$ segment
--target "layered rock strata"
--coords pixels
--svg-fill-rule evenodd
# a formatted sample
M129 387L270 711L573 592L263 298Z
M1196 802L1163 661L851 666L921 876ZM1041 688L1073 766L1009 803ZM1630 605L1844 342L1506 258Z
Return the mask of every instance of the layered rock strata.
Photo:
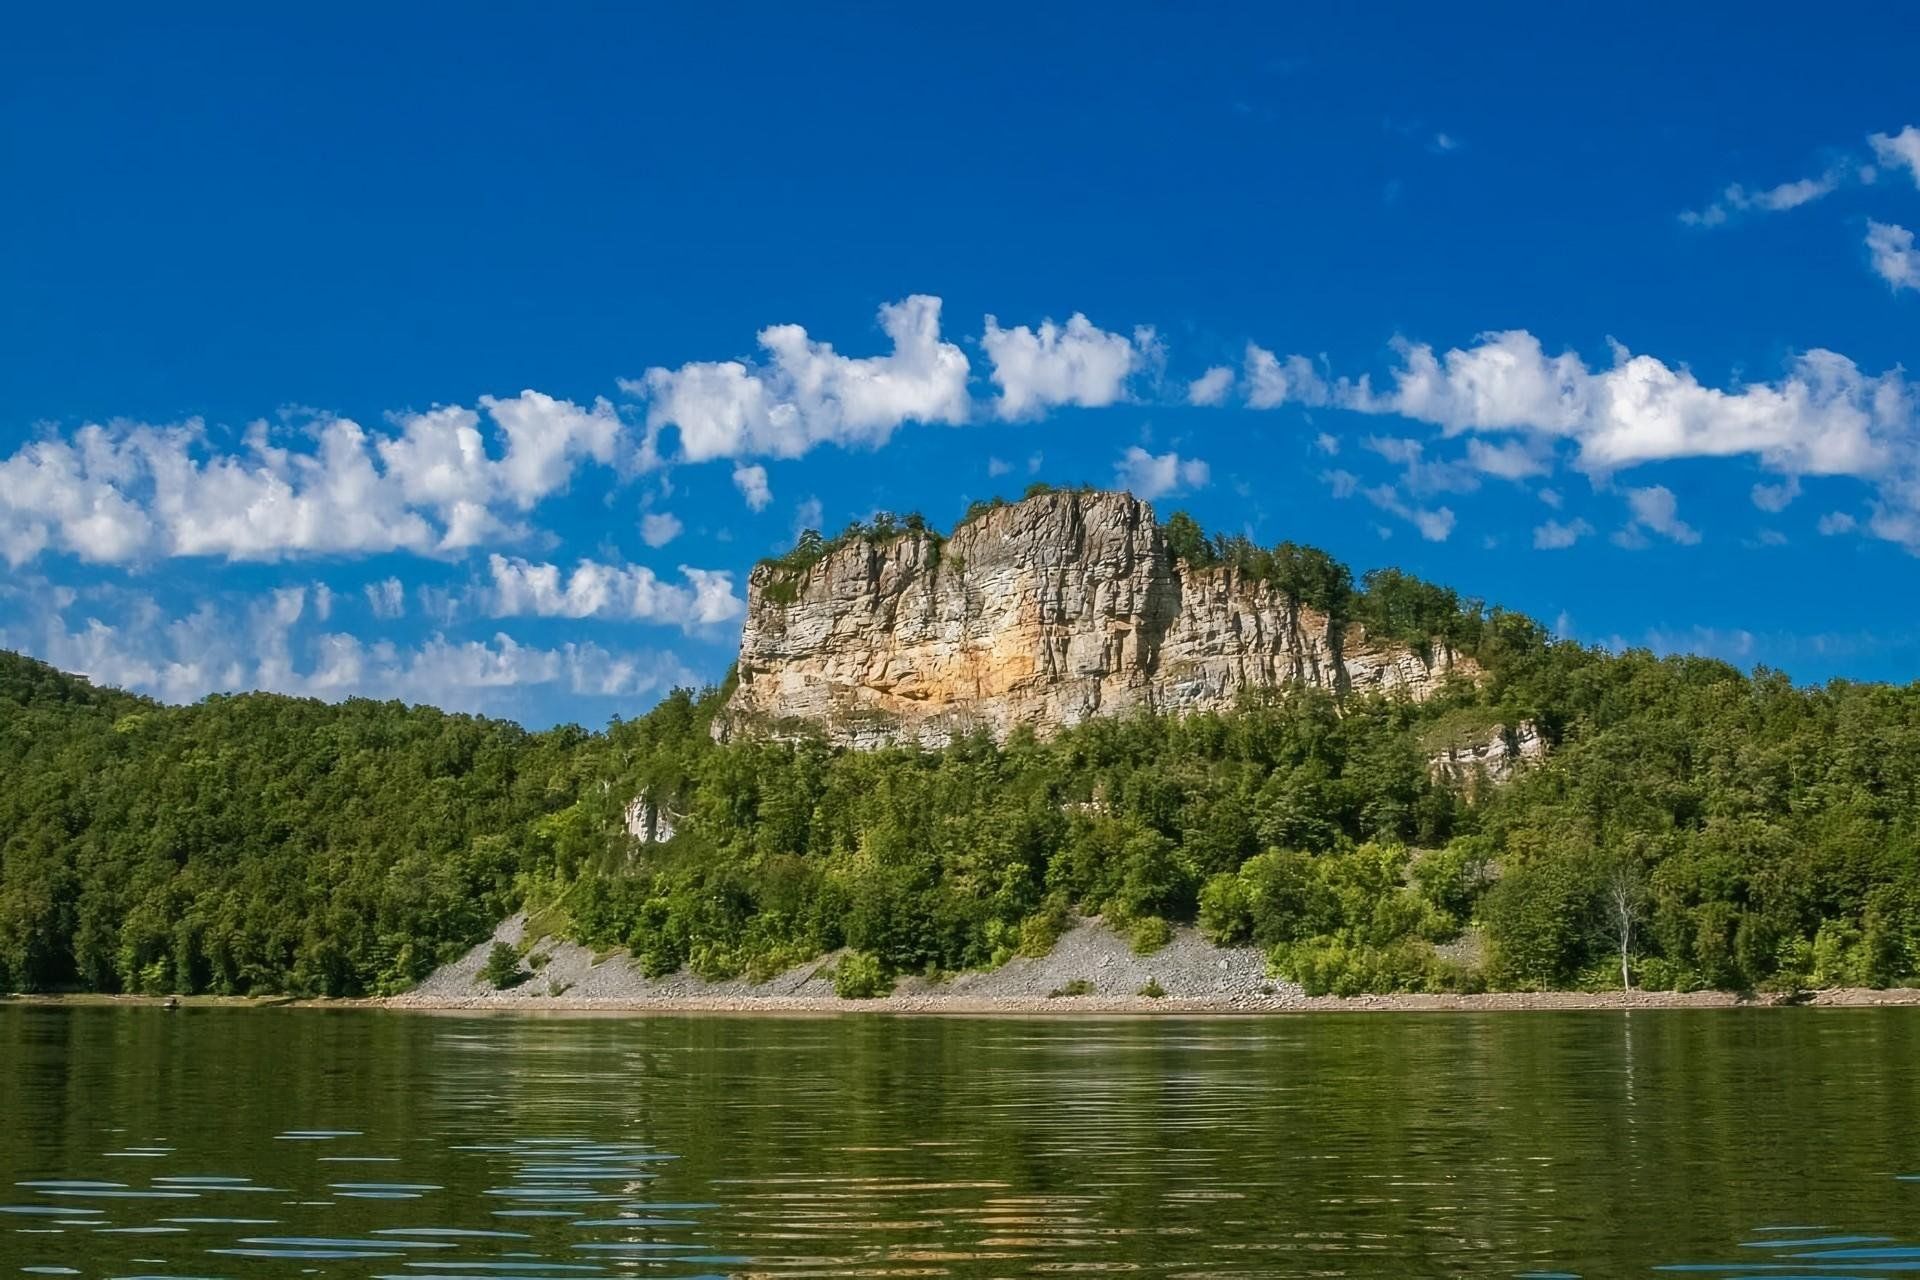
M1356 623L1336 627L1327 616L1227 567L1197 568L1172 555L1150 505L1122 492L1055 492L985 511L942 540L929 532L847 541L804 570L763 563L751 574L736 688L715 729L717 737L815 727L837 742L861 748L911 740L932 745L981 728L999 738L1024 725L1043 735L1096 716L1227 708L1243 693L1308 685L1347 694L1379 692L1423 700L1450 675L1477 676L1475 664L1437 641L1421 649L1372 639Z

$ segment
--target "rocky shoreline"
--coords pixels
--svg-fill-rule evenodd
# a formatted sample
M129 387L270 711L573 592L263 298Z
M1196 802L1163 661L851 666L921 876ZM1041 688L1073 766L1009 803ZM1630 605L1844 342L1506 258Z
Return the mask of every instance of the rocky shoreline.
M79 1007L283 1008L365 1008L430 1013L541 1015L697 1015L828 1016L866 1014L887 1016L1190 1017L1366 1013L1616 1012L1701 1009L1920 1007L1920 988L1836 988L1804 993L1664 992L1496 992L1467 995L1388 994L1349 997L1284 995L1230 998L1160 997L988 997L911 990L876 999L844 999L832 996L667 995L647 997L549 997L508 1001L480 993L469 996L407 994L388 998L328 998L74 994L0 995L0 1003Z
M1850 989L1750 995L1719 991L1494 992L1468 995L1422 994L1315 996L1267 974L1264 957L1257 949L1216 947L1192 928L1176 929L1169 943L1146 956L1133 952L1126 939L1096 919L1077 921L1045 957L1016 957L998 968L933 979L905 976L887 996L856 1000L835 995L831 973L840 956L827 955L761 981L739 978L711 982L685 972L649 979L625 952L603 954L551 937L529 938L524 914L503 921L494 935L405 994L386 998L334 999L69 995L16 997L19 1001L79 1005L160 1005L190 1007L355 1007L428 1012L546 1014L901 1015L1094 1017L1258 1015L1373 1012L1412 1013L1717 1009L1802 1006L1920 1006L1920 989ZM499 990L480 977L495 942L515 946L527 967L521 982Z
M1191 928L1176 929L1169 943L1148 955L1135 954L1125 939L1096 919L1076 922L1045 957L1017 957L996 969L958 974L938 981L906 976L884 997L848 1000L834 994L830 973L839 956L825 956L757 983L744 978L711 982L683 973L648 979L624 953L601 957L578 945L548 938L526 939L526 917L517 915L503 922L493 937L430 977L413 991L375 1003L387 1008L436 1011L554 1013L874 1014L988 1016L1254 1015L1295 1013L1556 1011L1821 1006L1920 1005L1920 989L1856 989L1744 996L1729 992L1516 992L1451 995L1310 996L1295 984L1267 976L1264 955L1254 948L1218 948ZM498 991L478 978L494 941L505 942L540 960L538 969L517 985Z

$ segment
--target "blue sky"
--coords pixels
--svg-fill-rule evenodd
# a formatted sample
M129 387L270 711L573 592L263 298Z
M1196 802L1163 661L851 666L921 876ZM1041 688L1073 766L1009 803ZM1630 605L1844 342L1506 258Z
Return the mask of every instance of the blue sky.
M323 15L98 7L17 15L0 75L0 644L171 699L235 687L403 698L551 723L639 713L673 682L717 679L732 656L747 568L812 522L831 531L880 507L951 522L971 499L1045 482L1123 484L1217 528L1319 543L1361 569L1394 564L1534 615L1585 642L1700 651L1813 679L1920 676L1920 417L1905 373L1920 325L1920 101L1912 90L1920 33L1873 7L1828 6L1819 24L1657 7L1552 15L1533 7L1322 14L1137 5L818 11L749 6L718 22L696 9L336 6Z

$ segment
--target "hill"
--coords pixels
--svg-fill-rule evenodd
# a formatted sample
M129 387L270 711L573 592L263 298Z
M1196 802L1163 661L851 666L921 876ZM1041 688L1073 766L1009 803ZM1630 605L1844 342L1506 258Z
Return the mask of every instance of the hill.
M1269 602L1418 655L1444 643L1459 675L1411 691L1302 680L1249 685L1174 713L1153 700L1059 724L951 723L936 746L879 736L859 751L832 725L789 716L742 733L738 684L674 694L637 720L547 733L418 707L249 695L172 708L92 687L15 655L0 658L0 987L348 994L400 990L486 936L512 909L530 910L537 927L598 950L628 948L647 973L761 978L844 948L843 988L881 991L899 974L942 974L1045 951L1078 916L1099 914L1148 951L1187 921L1223 945L1260 947L1277 975L1315 992L1620 986L1741 989L1890 984L1920 974L1920 688L1849 683L1798 689L1781 673L1554 642L1532 621L1390 571L1361 580L1311 549L1207 538L1177 515L1160 537L1195 574L1230 568ZM905 524L803 546L803 578L855 539L885 549Z

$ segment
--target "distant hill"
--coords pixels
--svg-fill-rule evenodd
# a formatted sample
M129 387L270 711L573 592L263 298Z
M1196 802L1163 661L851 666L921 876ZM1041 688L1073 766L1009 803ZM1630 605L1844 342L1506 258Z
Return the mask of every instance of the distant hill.
M878 520L759 568L739 677L704 693L680 689L638 719L534 734L508 723L363 700L336 705L256 693L176 708L94 686L13 654L0 666L0 988L351 994L400 990L486 936L513 909L592 949L629 948L646 971L765 975L845 947L849 990L880 991L899 973L947 973L1046 950L1077 915L1101 914L1147 951L1188 920L1219 942L1262 947L1275 971L1317 992L1616 986L1749 988L1896 984L1920 975L1920 686L1795 686L1781 673L1554 641L1533 621L1389 570L1362 579L1312 548L1208 537L1181 514L1158 524L1129 498L1040 494L1025 504L989 504L944 540L913 518ZM978 647L980 693L934 681L950 622L957 654ZM1051 568L993 557L1044 527ZM1004 643L980 619L1032 618L1039 629ZM1360 653L1379 656L1405 679L1358 679Z

